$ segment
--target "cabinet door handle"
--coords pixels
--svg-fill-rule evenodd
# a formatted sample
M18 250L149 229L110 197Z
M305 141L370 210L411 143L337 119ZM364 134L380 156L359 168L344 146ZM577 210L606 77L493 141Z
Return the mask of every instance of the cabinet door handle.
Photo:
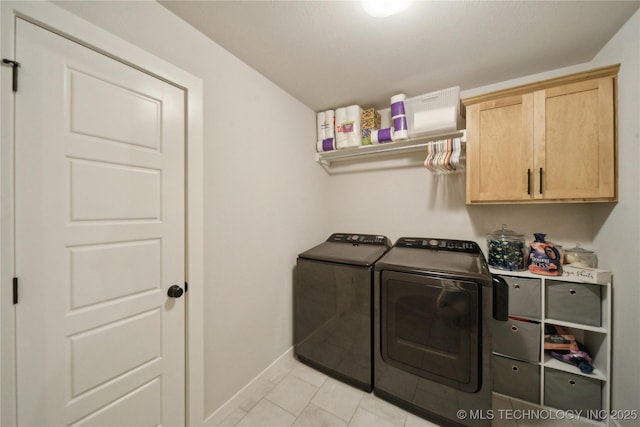
M540 168L539 171L539 190L540 194L543 194L543 168Z
M531 195L531 169L528 169L527 172L527 185L528 191L527 189L528 195Z

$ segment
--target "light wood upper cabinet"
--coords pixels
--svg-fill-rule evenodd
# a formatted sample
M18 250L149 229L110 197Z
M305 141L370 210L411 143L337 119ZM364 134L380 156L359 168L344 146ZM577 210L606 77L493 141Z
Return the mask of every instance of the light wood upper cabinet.
M521 201L530 199L532 194L528 184L531 176L526 173L531 171L533 154L533 94L526 94L482 102L467 107L467 202Z
M467 204L538 202L609 202L617 200L615 87L619 65L617 65L462 100L466 108L467 132Z

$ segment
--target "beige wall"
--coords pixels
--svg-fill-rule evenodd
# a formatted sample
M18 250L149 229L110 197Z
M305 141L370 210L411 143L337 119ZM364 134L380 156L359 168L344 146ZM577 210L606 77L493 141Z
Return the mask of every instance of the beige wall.
M594 238L594 244L609 268L613 271L613 306L613 384L612 403L616 409L640 409L640 377L637 365L637 355L640 349L640 309L640 198L640 24L640 11L633 16L606 45L593 60L594 66L621 63L618 88L618 107L619 191L619 202L612 210L601 206L595 213L594 218L599 227ZM637 425L638 421L627 421L627 425Z

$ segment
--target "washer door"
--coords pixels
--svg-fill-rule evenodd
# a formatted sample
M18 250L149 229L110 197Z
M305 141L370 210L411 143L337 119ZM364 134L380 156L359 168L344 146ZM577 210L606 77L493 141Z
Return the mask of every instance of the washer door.
M381 356L386 363L424 378L468 392L476 392L480 387L480 346L481 340L479 336L481 285L474 282L383 270L380 290L381 330Z

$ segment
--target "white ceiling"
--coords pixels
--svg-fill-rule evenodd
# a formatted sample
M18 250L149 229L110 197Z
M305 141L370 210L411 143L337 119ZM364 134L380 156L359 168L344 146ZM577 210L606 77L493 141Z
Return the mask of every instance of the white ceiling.
M315 111L353 104L369 107L386 108L392 95L402 93L410 97L453 86L460 86L463 90L590 61L595 55L640 6L640 1L418 1L402 14L386 18L374 18L363 13L359 1L161 1L163 5Z

